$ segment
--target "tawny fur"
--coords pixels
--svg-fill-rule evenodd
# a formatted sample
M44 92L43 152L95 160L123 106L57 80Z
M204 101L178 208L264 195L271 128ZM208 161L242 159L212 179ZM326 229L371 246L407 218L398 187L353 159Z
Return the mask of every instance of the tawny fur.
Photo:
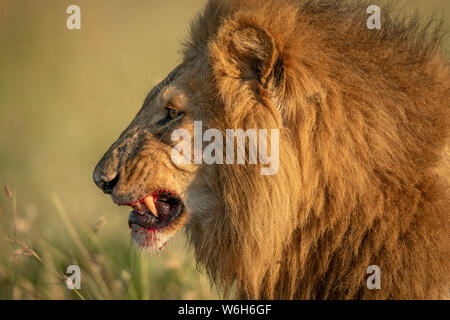
M197 260L227 293L234 284L242 298L331 299L389 299L444 298L449 296L450 255L449 128L450 75L448 62L439 49L442 37L439 27L421 27L417 21L394 18L390 7L382 8L382 30L368 30L366 26L366 2L316 1L226 1L211 0L192 26L191 38L185 50L185 62L200 55L208 55L218 101L216 128L280 128L280 170L276 176L261 176L256 165L218 165L214 169L220 181L217 187L220 200L217 210L211 210L209 218L188 227L188 234L194 246ZM263 72L257 80L251 78L252 69L244 65L247 58L239 55L249 50L267 65L258 70ZM368 290L366 268L377 264L381 270L381 290ZM280 62L282 75L263 73ZM264 37L258 36L258 30L265 30Z

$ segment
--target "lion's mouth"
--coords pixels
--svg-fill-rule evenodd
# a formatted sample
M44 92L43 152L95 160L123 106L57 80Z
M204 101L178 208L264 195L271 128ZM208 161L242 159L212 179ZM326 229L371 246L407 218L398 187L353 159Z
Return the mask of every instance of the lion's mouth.
M134 224L147 229L161 229L166 227L169 225L179 217L183 211L183 201L175 193L168 190L158 190L135 203L129 204L133 209L129 216L128 223L130 228Z

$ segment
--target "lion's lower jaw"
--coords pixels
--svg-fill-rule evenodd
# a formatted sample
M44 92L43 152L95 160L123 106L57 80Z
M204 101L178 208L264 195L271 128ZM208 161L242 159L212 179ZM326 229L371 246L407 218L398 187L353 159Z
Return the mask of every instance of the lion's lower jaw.
M154 253L163 249L165 245L168 240L172 235L166 234L156 229L149 229L141 227L137 225L132 225L130 228L132 238L136 243L140 249L146 252Z

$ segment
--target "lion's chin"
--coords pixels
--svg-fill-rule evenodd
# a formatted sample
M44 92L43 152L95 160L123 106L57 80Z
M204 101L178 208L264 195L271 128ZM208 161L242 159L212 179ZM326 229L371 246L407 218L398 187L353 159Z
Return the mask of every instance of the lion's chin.
M164 248L166 243L174 234L168 233L161 230L155 229L151 229L145 228L135 224L130 225L131 237L136 243L140 249L146 252L153 253L160 251Z
M189 214L185 211L176 219L175 219L169 224L164 227L160 228L145 227L143 226L129 221L128 225L129 227L131 236L140 249L146 252L153 253L160 251L165 247L167 241L175 235L179 231L183 229L186 225L188 221Z

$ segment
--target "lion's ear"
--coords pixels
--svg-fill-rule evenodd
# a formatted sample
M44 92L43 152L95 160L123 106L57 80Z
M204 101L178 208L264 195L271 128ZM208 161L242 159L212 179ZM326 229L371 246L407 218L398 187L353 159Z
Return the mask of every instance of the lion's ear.
M219 55L221 63L217 64L216 67L221 74L226 74L232 77L244 80L256 80L260 83L265 86L270 79L274 79L278 83L282 74L282 63L277 51L274 39L264 28L257 26L241 26L231 30L220 30L216 41L210 51L217 59Z

